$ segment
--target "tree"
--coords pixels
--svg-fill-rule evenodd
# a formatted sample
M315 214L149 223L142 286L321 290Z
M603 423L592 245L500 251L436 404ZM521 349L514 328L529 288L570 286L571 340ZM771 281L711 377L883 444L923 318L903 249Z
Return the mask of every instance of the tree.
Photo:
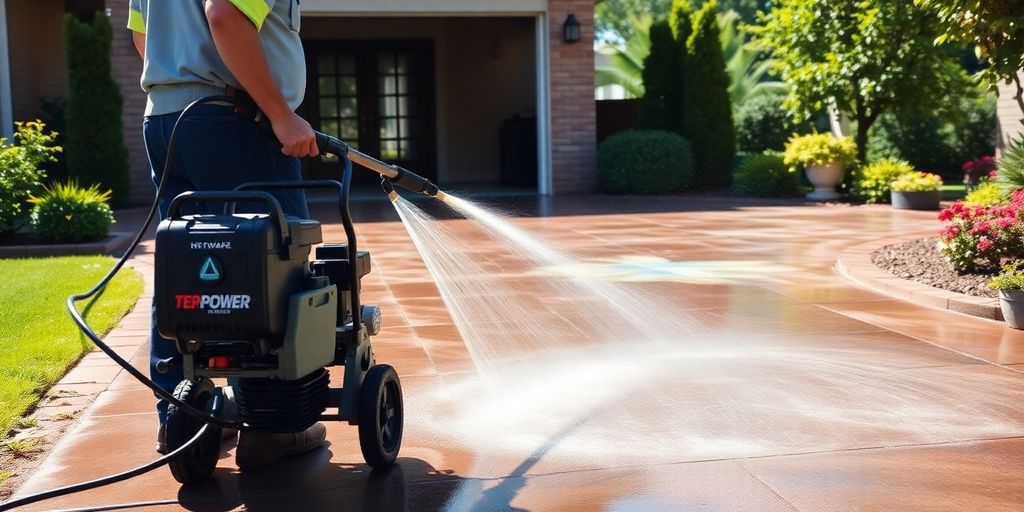
M757 36L757 43L773 52L776 63L774 68L791 88L784 105L798 121L806 120L830 104L849 114L857 123L856 139L859 160L865 159L869 129L883 112L897 110L920 111L930 108L941 109L946 98L954 96L966 86L963 72L944 49L932 44L939 33L939 20L935 14L909 2L886 0L776 0L770 12L762 17L763 25L748 28Z
M951 40L974 46L986 67L979 74L979 78L993 90L1000 81L1016 84L1015 100L1024 115L1024 86L1021 81L1020 72L1024 67L1024 0L915 0L915 4L923 6L936 14L942 22L941 33L935 43L940 44Z
M660 19L668 12L674 0L595 0L595 32L600 43L619 44L636 35L639 23L646 19ZM744 23L752 23L756 21L758 12L766 11L771 2L767 0L722 0L718 2L719 12L736 11ZM690 7L698 8L704 5L707 0L689 0Z
M735 130L733 125L732 108L728 90L730 81L725 69L725 61L721 46L715 0L710 0L693 16L693 32L687 40L688 62L684 125L683 135L693 143L698 181L702 186L725 186L729 184L729 172L735 153Z
M641 128L649 130L665 130L680 133L683 114L683 75L680 71L683 58L681 48L677 45L668 22L662 21L652 24L650 31L650 53L644 62L643 77L645 93L640 102L639 111Z
M601 46L598 51L608 55L608 64L596 67L596 87L611 85L620 85L625 89L627 97L640 98L644 96L644 89L642 73L644 68L644 62L650 52L650 43L649 34L651 21L647 19L635 28L635 33L620 46L606 44Z
M729 93L734 107L740 107L746 100L765 95L785 95L789 90L785 83L772 79L770 72L775 61L765 57L765 51L748 41L748 35L739 28L741 15L731 10L720 13L718 17L721 44L726 64L726 70L730 80Z
M114 205L125 205L129 198L130 188L128 160L122 132L122 97L118 86L112 77L111 63L112 29L108 17L98 13L90 26L70 15L66 16L64 30L70 87L67 109L67 145L65 149L69 176L85 187L95 184L112 191Z

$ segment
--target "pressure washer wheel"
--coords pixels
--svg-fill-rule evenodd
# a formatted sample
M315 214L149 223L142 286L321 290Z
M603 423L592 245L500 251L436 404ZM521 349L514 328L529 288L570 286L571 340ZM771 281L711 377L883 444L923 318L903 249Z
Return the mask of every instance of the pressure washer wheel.
M359 392L359 416L358 427L360 446L365 461L375 469L388 467L394 463L400 448L403 430L404 412L401 385L396 371L389 365L375 365L368 370Z
M196 484L206 481L212 475L219 457L222 428L210 425L203 437L171 461L169 465L173 477L181 484ZM166 424L168 449L172 451L186 443L196 435L204 423L174 405L169 405ZM173 396L179 400L200 410L212 413L212 404L216 387L210 379L202 379L198 381L183 380L175 389Z

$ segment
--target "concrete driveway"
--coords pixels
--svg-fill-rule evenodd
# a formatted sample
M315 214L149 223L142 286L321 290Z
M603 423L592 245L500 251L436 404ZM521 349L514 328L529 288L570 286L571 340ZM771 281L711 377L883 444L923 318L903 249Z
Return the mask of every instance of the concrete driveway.
M513 201L511 208L526 213L512 221L572 256L570 264L529 268L532 258L485 236L468 220L445 220L440 226L480 268L493 268L493 291L521 290L511 304L535 304L537 331L519 332L522 324L496 316L494 340L523 339L522 345L495 344L480 329L460 331L415 246L386 203L362 203L356 208L362 247L373 254L374 271L363 280L363 299L383 308L385 329L374 341L378 361L394 365L402 378L406 404L405 436L398 466L385 474L372 474L362 462L354 426L328 424L329 447L260 471L239 474L228 448L211 484L181 489L165 468L111 487L38 504L34 510L122 505L116 509L191 510L801 510L1024 510L1024 335L996 322L915 305L852 284L832 268L843 249L873 240L931 235L938 227L934 213L895 211L889 208L750 202L727 198L588 198ZM152 460L156 422L150 392L115 367L95 359L92 371L75 379L104 389L76 426L50 454L20 495L110 474ZM594 328L619 309L652 325L674 325L661 340L642 335L604 337ZM110 338L144 365L148 295ZM558 283L575 274L596 278L637 303L561 296ZM151 283L151 254L145 251L135 261ZM455 314L488 324L486 307ZM637 304L657 304L655 319ZM457 294L450 297L465 307L472 299ZM321 218L332 219L328 206L318 205ZM333 224L327 238L340 235Z

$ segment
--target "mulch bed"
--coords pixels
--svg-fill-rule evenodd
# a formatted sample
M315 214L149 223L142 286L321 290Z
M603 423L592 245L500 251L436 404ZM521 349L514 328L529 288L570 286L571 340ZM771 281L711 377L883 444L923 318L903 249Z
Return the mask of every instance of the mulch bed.
M998 297L996 292L986 285L996 272L961 274L954 270L937 250L938 238L927 238L882 247L872 254L872 262L880 268L896 276L945 290L981 297Z

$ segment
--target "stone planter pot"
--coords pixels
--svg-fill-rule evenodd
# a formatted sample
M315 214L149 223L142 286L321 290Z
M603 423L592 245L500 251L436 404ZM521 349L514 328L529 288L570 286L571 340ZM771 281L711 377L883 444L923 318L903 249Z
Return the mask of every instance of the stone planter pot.
M1000 305L1003 316L1008 326L1015 329L1024 329L1024 290L999 290Z
M814 191L805 196L809 199L823 201L834 200L839 198L840 194L836 192L836 187L843 181L844 169L843 164L835 163L820 165L810 165L806 167L806 172L808 179L814 187Z
M894 208L900 209L923 210L938 210L941 197L941 191L937 189L930 191L925 191L903 192L891 191L891 201Z

